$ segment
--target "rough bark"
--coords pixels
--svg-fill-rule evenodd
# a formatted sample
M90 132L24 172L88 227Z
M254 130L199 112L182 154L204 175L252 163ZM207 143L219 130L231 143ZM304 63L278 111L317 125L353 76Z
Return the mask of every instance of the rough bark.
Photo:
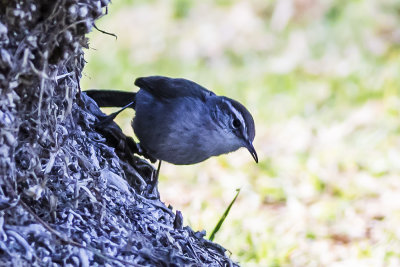
M147 266L218 265L234 265L225 254L225 249L204 239L204 232L193 232L189 227L182 227L182 217L160 202L153 168L148 162L132 155L139 152L133 140L124 135L114 123L98 132L93 126L101 112L91 99L80 93L79 81L84 63L82 48L88 43L85 34L91 31L95 20L104 13L108 0L95 1L85 0L29 0L25 1L9 0L0 0L0 259L0 266L45 266L68 265L74 266L119 265Z

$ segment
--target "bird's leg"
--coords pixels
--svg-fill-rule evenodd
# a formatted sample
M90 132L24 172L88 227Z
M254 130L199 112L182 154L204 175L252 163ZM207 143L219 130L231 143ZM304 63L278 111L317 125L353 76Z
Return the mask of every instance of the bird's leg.
M96 127L104 126L108 124L115 119L116 116L124 110L130 107L133 107L135 103L134 101L123 107L119 110L115 112L105 116L101 117L100 118L99 122L96 125Z
M151 187L149 191L154 197L159 199L159 193L157 187L158 183L158 179L161 166L161 160L159 160L158 166L152 182L151 185Z
M158 166L155 177L158 182L158 180L159 174L161 166L161 164L162 160L159 160Z

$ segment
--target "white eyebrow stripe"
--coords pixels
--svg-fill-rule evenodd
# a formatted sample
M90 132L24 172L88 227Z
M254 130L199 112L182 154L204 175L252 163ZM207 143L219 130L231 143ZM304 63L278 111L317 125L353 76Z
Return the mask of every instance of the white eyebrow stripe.
M246 139L248 138L247 130L246 126L245 121L241 113L228 101L224 100L224 102L228 105L230 109L236 117L240 121L243 126L243 130L244 130L242 134L243 134Z

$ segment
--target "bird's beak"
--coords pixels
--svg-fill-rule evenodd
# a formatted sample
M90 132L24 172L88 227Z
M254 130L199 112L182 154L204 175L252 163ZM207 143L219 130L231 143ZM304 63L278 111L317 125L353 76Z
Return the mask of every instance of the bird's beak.
M257 164L258 162L258 157L255 149L254 148L252 143L251 142L247 142L246 145L246 147L254 159Z

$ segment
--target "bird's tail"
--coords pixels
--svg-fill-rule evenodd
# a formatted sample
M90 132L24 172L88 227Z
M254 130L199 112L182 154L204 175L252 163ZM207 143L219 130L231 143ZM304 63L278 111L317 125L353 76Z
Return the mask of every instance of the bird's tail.
M135 108L135 105L134 105L136 93L135 92L131 92L112 90L98 90L95 89L91 90L87 90L83 92L85 93L95 101L99 107L116 107Z

